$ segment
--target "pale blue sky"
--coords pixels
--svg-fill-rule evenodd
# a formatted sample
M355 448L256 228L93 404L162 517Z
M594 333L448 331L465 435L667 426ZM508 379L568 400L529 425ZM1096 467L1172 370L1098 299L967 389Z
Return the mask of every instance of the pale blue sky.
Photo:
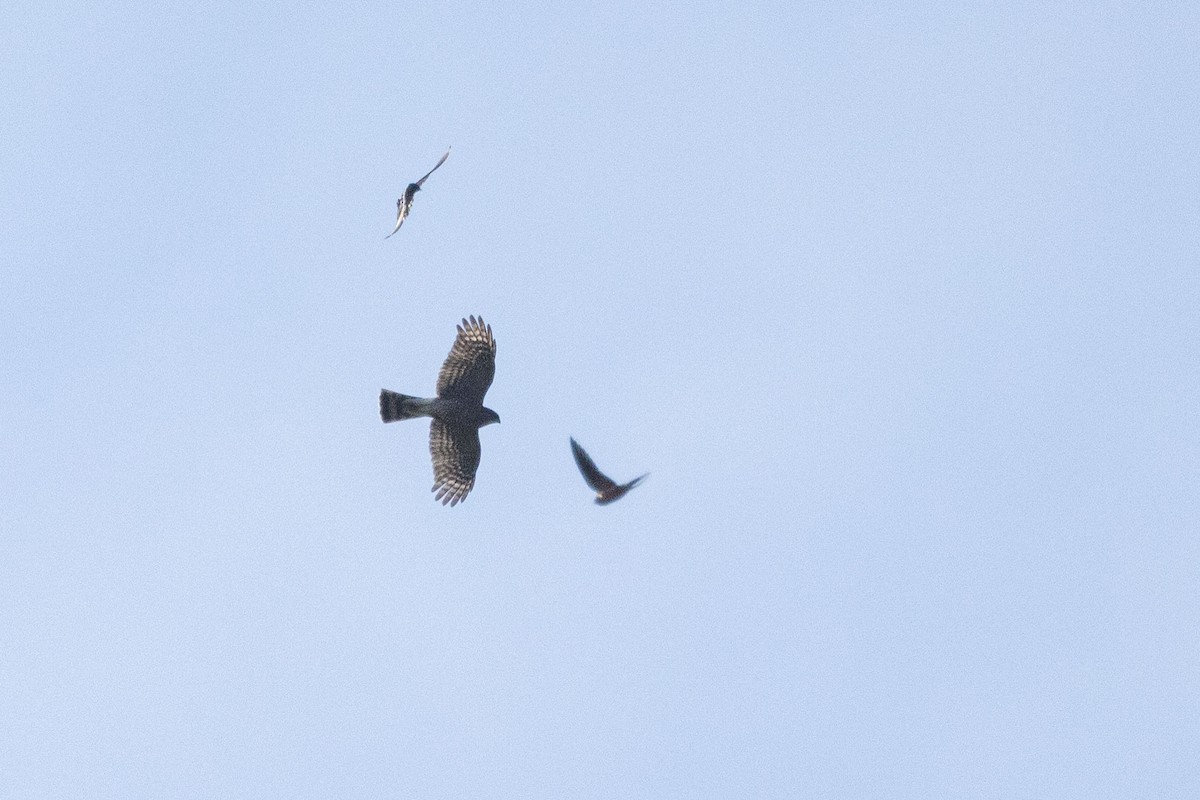
M1006 798L1196 797L1200 792L1200 425L1200 9L1185 3L831 4L419 4L302 5L8 4L0 31L0 319L4 376L0 399L0 797ZM458 321L473 313L492 323L500 352L477 487L457 509L433 503L425 423L381 424L378 389L430 393ZM618 505L596 508L570 459L571 434L615 477L652 476ZM392 240L395 197L453 146Z

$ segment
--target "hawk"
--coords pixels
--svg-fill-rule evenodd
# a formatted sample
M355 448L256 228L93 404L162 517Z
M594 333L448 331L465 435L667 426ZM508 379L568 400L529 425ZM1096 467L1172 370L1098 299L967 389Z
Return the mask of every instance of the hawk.
M450 152L448 148L446 152L432 169L417 181L408 185L402 198L397 199L397 217L393 231L384 238L389 238L398 231L411 210L415 193L420 190L425 180L445 162Z
M433 467L435 500L453 506L465 499L473 487L481 456L478 428L501 421L496 412L482 405L484 397L494 378L496 346L491 329L482 319L471 316L458 324L456 340L439 373L435 398L423 398L405 395L383 389L380 395L380 415L384 423L420 417L432 417L430 429L430 449Z
M572 437L570 443L574 459L588 486L596 492L595 504L606 505L614 502L622 497L638 485L647 477L649 473L644 474L624 484L618 484L599 470L594 462L586 452Z

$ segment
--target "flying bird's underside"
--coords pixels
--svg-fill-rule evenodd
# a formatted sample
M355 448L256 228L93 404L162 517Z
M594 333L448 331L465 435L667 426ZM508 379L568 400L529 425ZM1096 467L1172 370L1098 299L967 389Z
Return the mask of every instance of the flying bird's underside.
M420 190L426 179L446 161L450 153L449 148L434 167L417 181L408 185L403 196L397 200L397 216L394 229L385 238L389 238L398 231L410 212L416 192Z
M458 325L456 339L439 373L436 386L437 397L425 398L405 395L384 389L380 394L380 414L384 423L420 417L432 417L429 443L435 481L432 488L436 501L453 506L465 499L473 487L481 456L479 428L501 421L495 411L482 405L484 397L494 378L496 346L491 329L482 319L471 316Z
M596 492L595 504L605 505L615 502L641 483L649 474L644 474L624 484L619 484L601 472L588 454L572 437L570 443L575 461L588 486Z

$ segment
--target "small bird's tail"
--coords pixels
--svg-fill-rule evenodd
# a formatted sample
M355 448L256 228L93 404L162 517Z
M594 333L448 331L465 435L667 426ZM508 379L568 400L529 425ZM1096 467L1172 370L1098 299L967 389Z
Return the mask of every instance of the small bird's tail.
M410 396L383 389L380 395L380 413L382 420L386 423L430 415L429 408L432 402L428 399Z

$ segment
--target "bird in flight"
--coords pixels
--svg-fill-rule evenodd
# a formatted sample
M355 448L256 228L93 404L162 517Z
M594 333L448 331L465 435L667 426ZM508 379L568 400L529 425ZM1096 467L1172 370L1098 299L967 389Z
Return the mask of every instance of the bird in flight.
M408 185L403 196L397 200L397 217L393 231L384 238L389 238L399 230L411 210L415 193L420 190L426 179L447 160L450 150L446 152L432 169L417 181Z
M380 415L384 423L420 417L432 417L430 429L430 449L433 467L435 500L453 506L465 499L473 487L481 456L478 428L501 421L496 412L482 405L484 397L494 378L496 346L491 329L482 319L471 316L458 325L456 339L438 375L435 398L424 398L405 395L383 389L380 395Z
M599 470L593 460L572 437L570 443L574 459L588 486L596 492L595 504L606 505L616 501L638 485L647 477L649 473L644 474L624 484L618 484Z

